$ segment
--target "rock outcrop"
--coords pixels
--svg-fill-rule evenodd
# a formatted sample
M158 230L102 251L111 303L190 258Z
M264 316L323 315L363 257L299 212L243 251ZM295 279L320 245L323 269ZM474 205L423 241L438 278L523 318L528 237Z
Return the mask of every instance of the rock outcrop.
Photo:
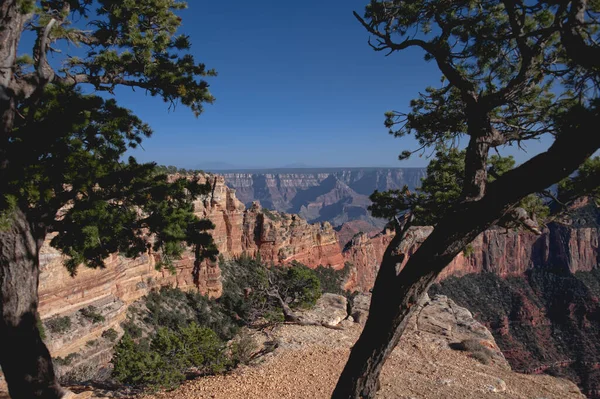
M63 265L65 258L57 251L49 246L50 235L40 254L39 313L46 326L51 319L56 317L69 318L71 326L67 331L55 332L46 327L46 342L53 356L65 358L71 355L69 362L75 367L81 363L107 364L111 355L111 346L101 335L111 328L120 333L120 323L125 319L128 306L157 287L169 285L185 289L196 289L212 298L222 294L221 272L216 262L203 262L197 281L192 274L194 260L192 252L186 252L181 259L174 262L175 274L167 270L156 270L156 255L145 254L135 259L128 259L113 253L106 261L106 267L102 269L79 268L76 277L71 277ZM322 265L338 269L343 267L344 261L334 229L329 223L310 224L298 216L265 210L255 203L248 209L236 198L234 190L227 187L222 176L203 175L202 179L210 179L213 189L209 196L196 200L195 209L198 216L210 218L215 225L213 236L220 253L225 257L234 257L246 254L253 256L259 255L266 263L285 264L298 261L311 267ZM81 317L81 308L93 307L102 320L94 322Z
M439 279L444 279L450 276L459 276L475 273L490 272L502 277L521 275L531 268L560 269L573 273L580 271L590 271L600 263L599 244L600 230L596 227L576 227L552 222L539 237L529 232L507 230L500 228L493 228L481 233L463 253L459 254L441 274ZM392 231L386 230L372 238L363 233L355 236L347 246L344 255L345 259L353 265L346 287L366 291L372 288L384 252L394 235ZM401 246L401 252L410 256L432 231L432 227L411 227Z
M376 190L383 191L393 189L400 189L405 185L412 189L419 185L421 178L425 176L425 168L325 168L323 169L291 169L228 173L224 174L227 185L237 190L237 197L248 206L257 199L264 206L271 209L299 214L310 222L329 221L335 228L349 221L362 220L381 229L386 222L371 217L367 209L371 202L368 197Z
M432 287L429 294L443 294L453 298L457 303L470 309L478 320L489 328L513 369L526 373L540 374L545 373L566 378L578 384L589 398L600 399L600 291L600 269L572 274L559 270L545 270L535 268L522 275L503 278L491 273L465 275L460 278L447 279Z

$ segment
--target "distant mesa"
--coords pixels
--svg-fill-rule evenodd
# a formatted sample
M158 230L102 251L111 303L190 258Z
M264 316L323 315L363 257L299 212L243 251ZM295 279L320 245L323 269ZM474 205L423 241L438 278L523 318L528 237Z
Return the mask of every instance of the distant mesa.
M373 218L367 209L371 202L368 197L376 190L383 191L402 188L405 184L412 190L419 185L426 172L426 168L367 168L301 168L253 170L233 170L221 172L228 186L235 189L237 198L247 206L251 205L253 201L259 201L263 207L279 211L298 214L310 222L329 222L339 231L345 223L359 221L363 222L343 229L341 246L345 245L344 241L359 230L365 232L380 230L385 226L385 220Z

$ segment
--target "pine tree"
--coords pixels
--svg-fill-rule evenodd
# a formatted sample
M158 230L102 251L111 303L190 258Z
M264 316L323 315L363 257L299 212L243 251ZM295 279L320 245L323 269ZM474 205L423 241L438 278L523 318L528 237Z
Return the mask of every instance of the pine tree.
M582 165L580 188L597 195L598 168L585 163L600 146L600 136L597 132L600 121L598 92L600 79L600 3L582 0L568 1L503 1L371 0L363 17L355 13L356 18L371 35L370 43L374 50L390 54L413 47L423 51L426 61L434 61L442 75L441 84L428 88L410 104L410 112L387 112L385 123L395 137L414 136L420 145L417 150L404 150L399 158L404 159L417 152L430 149L442 149L435 160L441 167L423 183L422 192L379 195L375 210L390 217L398 210L412 210L419 216L436 224L433 231L398 273L398 265L406 259L395 251L406 231L407 216L385 253L374 286L369 317L344 369L333 394L334 399L375 398L379 375L385 361L400 339L417 304L441 271L482 231L507 219L536 231L536 223L519 204L532 205L525 198L533 193L539 193L571 175ZM493 173L491 153L494 149L507 145L519 146L544 136L555 139L548 150L503 173ZM572 196L576 180L562 187L563 195ZM467 143L464 154L451 150L462 140ZM453 185L452 176L461 184ZM459 158L451 163L443 160Z
M203 105L214 101L205 78L216 73L195 61L188 51L190 46L188 37L176 33L182 19L177 14L186 4L175 0L52 0L48 1L7 0L0 2L0 294L0 363L13 398L59 398L63 393L56 380L49 353L41 338L37 324L39 252L47 233L56 233L51 244L69 256L66 266L73 275L80 264L90 267L103 267L105 257L114 252L133 257L150 250L161 254L167 266L187 245L195 246L196 266L204 257L214 257L216 250L208 231L213 227L209 220L199 220L193 213L192 199L209 192L209 186L192 177L172 181L164 174L156 173L154 164L140 164L132 158L122 159L127 149L136 147L152 133L151 128L113 99L84 94L79 86L112 94L117 86L134 88L159 97L172 106L180 102L199 116ZM36 37L31 49L19 45L25 35ZM49 52L55 53L53 63L48 60Z

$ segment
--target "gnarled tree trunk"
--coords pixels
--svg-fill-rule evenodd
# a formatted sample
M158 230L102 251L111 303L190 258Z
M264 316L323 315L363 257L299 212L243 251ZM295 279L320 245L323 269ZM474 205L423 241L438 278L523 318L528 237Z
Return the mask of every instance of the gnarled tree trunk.
M40 335L37 318L39 266L39 249L41 242L36 239L24 213L17 208L12 212L10 226L0 231L0 363L8 385L10 394L13 399L45 398L52 399L62 397L63 393L56 379L50 354Z
M434 230L398 274L397 266L403 258L395 253L402 237L396 237L387 248L374 286L369 315L364 330L352 350L348 361L333 393L332 399L373 399L377 391L380 372L386 360L399 341L416 306L439 274L465 246L483 231L496 223L505 215L513 210L515 205L528 194L541 191L571 174L600 147L600 134L596 133L600 116L597 110L587 111L580 110L572 113L570 126L564 125L565 132L559 136L547 151L534 157L522 165L502 175L498 180L488 185L486 194L478 201L461 203L452 209L437 225Z

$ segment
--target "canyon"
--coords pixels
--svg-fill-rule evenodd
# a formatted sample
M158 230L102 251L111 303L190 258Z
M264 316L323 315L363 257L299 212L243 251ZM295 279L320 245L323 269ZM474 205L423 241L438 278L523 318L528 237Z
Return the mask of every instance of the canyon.
M371 202L368 197L376 190L383 191L402 188L406 185L411 190L420 185L421 180L425 175L425 168L321 168L319 169L288 169L227 171L223 175L228 186L235 189L237 197L249 207L253 201L258 201L266 208L298 214L309 222L318 222L327 221L339 229L344 223L362 221L361 231L378 231L385 225L385 221L371 217L367 209ZM348 241L342 241L342 246Z
M219 297L222 292L221 272L217 262L204 261L196 279L192 274L194 260L190 251L175 263L175 272L155 269L159 254L149 253L133 260L114 254L106 261L106 268L94 270L80 267L76 276L71 278L63 265L64 257L46 244L40 255L39 312L46 330L46 342L54 358L72 359L68 367L58 368L64 377L77 368L80 377L84 368L92 377L98 374L98 366L107 365L111 358L113 343L104 338L110 328L121 334L121 323L126 320L128 306L156 288L167 285L196 290L211 297ZM203 174L200 179L212 182L211 194L196 200L195 209L198 216L210 218L216 226L212 233L223 257L258 256L265 262L280 265L296 261L312 267L323 265L338 269L348 267L345 289L365 292L371 289L384 251L393 237L393 231L355 233L346 245L342 244L332 224L326 221L311 224L301 216L264 208L256 201L247 206L238 199L236 190L228 187L223 176ZM545 228L541 236L496 228L481 233L466 251L455 258L439 279L440 286L455 281L473 281L472 289L487 290L485 284L472 280L478 275L483 279L493 276L502 284L519 280L522 286L531 273L570 276L583 274L594 276L599 261L598 248L599 235L597 209L593 204L583 204L577 217L568 224L552 223ZM507 359L516 370L533 371L549 366L542 354L513 349L516 342L535 335L523 337L521 330L508 339L502 334L514 324L540 325L552 329L558 313L545 305L541 299L530 300L527 306L512 309L499 319L483 310L476 300L484 301L485 295L474 292L470 301L462 301L457 288L438 292L454 299L462 306L476 310L475 316L491 330L500 348L508 353ZM590 331L576 330L584 342L600 338L594 331L599 331L598 295L590 295L584 308L571 301L573 296L565 298L566 308L579 324L593 326ZM431 227L411 227L400 250L410 256L431 231ZM596 367L595 356L589 361L574 363L579 371L565 374L589 392L594 392L596 385L585 383L580 375L591 375L591 381L599 380L582 366ZM67 332L56 332L49 328L51 321L68 316L73 324ZM86 318L82 311L91 307L103 317L100 322ZM552 364L562 361L572 361L572 357L551 355ZM600 348L586 344L587 352L600 354ZM535 295L546 295L542 289ZM531 362L531 367L524 365L524 361Z

